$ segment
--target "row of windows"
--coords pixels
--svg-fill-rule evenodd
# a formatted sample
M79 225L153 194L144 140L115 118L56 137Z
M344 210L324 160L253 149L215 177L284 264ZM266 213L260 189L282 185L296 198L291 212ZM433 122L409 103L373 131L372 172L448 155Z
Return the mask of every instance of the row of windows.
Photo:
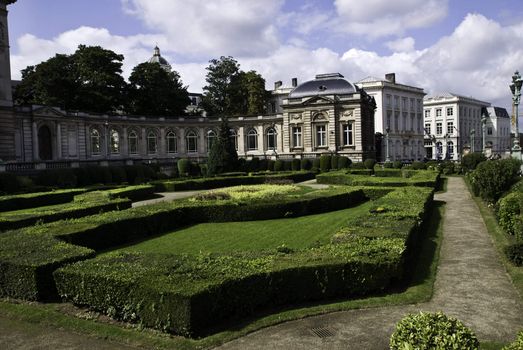
M403 97L401 98L402 104L402 110L406 112L409 108L409 100L410 102L410 111L414 111L417 109L420 113L422 109L422 99L418 99ZM394 108L399 110L400 106L400 96L394 95ZM388 94L386 96L386 107L391 108L392 106L392 95ZM416 107L416 102L417 104L417 108Z
M341 131L342 133L341 137L343 146L354 146L354 124L351 122L342 125ZM315 147L327 147L327 126L324 124L315 125ZM303 148L303 143L302 137L303 135L302 130L302 126L294 126L291 131L292 137L292 148Z
M100 155L102 152L102 144L101 135L99 131L93 128L90 133L91 155ZM198 136L195 131L189 130L185 136L186 153L198 153ZM111 154L120 154L120 136L117 130L111 129L109 132L109 150ZM147 154L154 154L158 153L158 138L157 133L153 131L148 131L146 138ZM129 132L127 139L129 155L138 154L139 137L136 131L133 130ZM178 137L174 131L169 131L166 136L167 153L178 153ZM258 150L258 132L254 129L250 129L246 135L246 146L247 150ZM275 128L269 128L266 132L268 150L273 150L277 148L277 134ZM209 130L206 134L206 142L207 152L211 149L214 142L217 136L215 131ZM238 149L238 135L235 129L230 129L230 136L234 143L236 149Z
M449 117L454 115L454 111L453 107L447 107L446 110L446 116L450 116ZM436 113L436 117L442 117L442 108L436 108L435 113ZM426 119L431 117L431 111L430 109L426 109L424 113Z
M455 130L454 124L451 120L451 122L447 122L447 129L446 133L449 135L453 135ZM443 123L441 122L437 122L436 125L436 135L442 135L443 133ZM431 124L429 123L425 123L425 133L429 135L431 134Z
M415 131L413 130L421 131L422 122L421 115L416 118L415 114L413 113L410 114L410 129L408 123L408 113L403 113L401 129L400 128L400 116L398 112L394 117L394 129L391 128L391 123L392 117L391 112L388 112L386 121L386 125L389 130L394 130L398 131L401 130L406 130Z

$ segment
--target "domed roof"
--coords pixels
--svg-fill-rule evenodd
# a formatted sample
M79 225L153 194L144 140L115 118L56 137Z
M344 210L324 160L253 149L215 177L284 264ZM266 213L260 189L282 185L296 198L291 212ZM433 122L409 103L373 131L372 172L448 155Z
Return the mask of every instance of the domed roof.
M355 85L344 79L343 75L339 73L331 73L325 74L316 75L315 79L306 82L299 85L289 93L289 98L300 98L309 96L326 95L342 95L353 94L359 90Z
M166 71L171 71L171 67L167 60L161 56L159 47L157 46L155 46L153 55L148 61L148 63L157 63L161 65L163 69L168 70Z

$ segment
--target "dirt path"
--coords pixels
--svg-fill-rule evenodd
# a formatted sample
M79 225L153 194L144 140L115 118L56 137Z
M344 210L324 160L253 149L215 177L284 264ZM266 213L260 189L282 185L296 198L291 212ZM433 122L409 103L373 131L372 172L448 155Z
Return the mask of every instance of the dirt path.
M502 265L492 244L478 209L470 196L462 178L453 177L449 179L447 192L436 196L438 200L446 202L446 207L443 226L444 237L440 255L440 263L436 280L434 298L429 302L423 304L341 312L323 315L290 322L261 330L223 345L220 349L388 349L388 340L396 324L406 313L422 311L442 311L447 314L458 318L473 329L481 340L502 341L510 341L523 326L523 306ZM314 333L327 336L321 337Z

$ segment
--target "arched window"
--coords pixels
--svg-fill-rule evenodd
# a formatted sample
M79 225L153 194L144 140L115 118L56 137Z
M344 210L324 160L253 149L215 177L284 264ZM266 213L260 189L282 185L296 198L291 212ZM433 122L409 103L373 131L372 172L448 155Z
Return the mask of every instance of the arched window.
M437 159L441 159L443 151L442 143L441 142L437 142L436 145L436 153Z
M230 129L229 132L229 136L232 140L233 143L236 150L238 150L238 135L235 129Z
M277 146L277 134L275 129L271 127L272 128L267 129L266 135L267 139L267 149L270 150L276 150Z
M208 130L206 136L207 146L207 150L209 153L211 149L213 144L216 140L216 132L212 130Z
M92 128L90 133L91 149L91 154L94 155L99 155L101 152L101 147L100 132L96 129Z
M157 134L153 131L152 130L148 132L147 137L147 153L149 154L153 154L157 153Z
M128 137L128 144L129 154L137 154L138 152L138 136L136 132L136 131L133 130L129 132Z
M186 149L187 153L197 153L198 148L198 144L197 135L194 131L190 130L192 131L187 132L186 137Z
M177 153L177 140L176 135L173 131L169 131L171 132L168 132L166 137L167 139L167 153L173 154L171 153Z
M258 135L256 130L254 129L250 129L247 134L247 150L257 150L258 148Z
M111 129L110 132L110 146L111 152L112 154L116 154L119 153L120 149L119 147L120 145L120 140L118 131L114 129Z

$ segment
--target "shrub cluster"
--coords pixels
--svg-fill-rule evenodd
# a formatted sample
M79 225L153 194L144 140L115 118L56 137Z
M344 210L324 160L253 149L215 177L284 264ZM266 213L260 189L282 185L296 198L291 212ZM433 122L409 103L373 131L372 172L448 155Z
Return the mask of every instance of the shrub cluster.
M434 187L438 184L440 177L439 172L420 170L421 171L409 170L401 170L402 178L390 176L398 173L392 173L399 170L384 169L382 170L376 170L376 176L373 177L360 175L361 173L353 174L353 170L333 172L316 175L317 183L330 184L350 185L355 186L392 186L396 187L409 186L417 186Z
M509 159L495 160L491 160L480 163L474 171L468 173L468 178L472 187L474 194L480 196L486 201L490 203L494 203L500 198L502 194L510 188L510 186L516 182L520 171L521 162L515 159L511 158Z
M467 327L460 321L454 318L447 316L440 312L434 313L429 313L421 312L418 314L411 314L402 319L396 326L396 328L390 339L390 349L394 350L415 349L423 350L440 349L448 349L475 350L479 349L479 342L474 332Z
M74 189L70 190L58 190L46 192L42 192L23 194L4 196L0 197L0 212L11 211L50 205L59 204L70 202L73 200L75 195L85 192L85 189Z
M108 197L112 199L117 198L127 198L133 201L139 200L150 197L154 194L155 186L150 184L146 185L140 185L123 187L109 190L105 191Z
M461 161L461 165L464 171L467 172L475 170L478 165L482 162L486 161L486 156L482 153L470 153L463 156Z
M523 192L512 192L507 195L498 201L498 224L504 229L507 234L515 236L519 240L523 240L523 217L522 213L523 203Z
M516 340L513 342L502 348L502 350L519 350L523 349L523 331L520 331L517 336Z

